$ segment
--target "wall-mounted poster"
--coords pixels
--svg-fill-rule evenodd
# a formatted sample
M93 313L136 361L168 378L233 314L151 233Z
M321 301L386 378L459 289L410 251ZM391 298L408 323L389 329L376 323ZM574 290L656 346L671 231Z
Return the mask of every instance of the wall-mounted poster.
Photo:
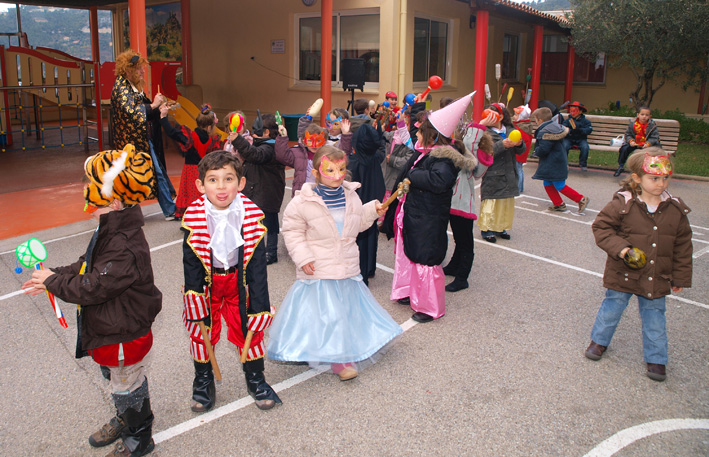
M146 17L147 39L148 60L153 61L182 61L181 28L182 24L180 2L161 4L161 5L146 6L145 11ZM127 8L123 13L124 23L124 41L126 50L130 46L129 12Z

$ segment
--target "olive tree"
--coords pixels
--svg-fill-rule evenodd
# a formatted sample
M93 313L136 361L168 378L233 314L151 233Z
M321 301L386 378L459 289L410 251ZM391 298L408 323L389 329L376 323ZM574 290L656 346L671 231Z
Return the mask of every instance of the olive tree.
M608 66L612 68L629 68L637 79L630 89L630 97L635 106L651 104L654 95L668 80L681 81L684 88L697 87L706 81L709 68L709 5L706 0L571 0L573 11L567 14L571 33L570 41L579 55L594 59L601 53L605 53Z

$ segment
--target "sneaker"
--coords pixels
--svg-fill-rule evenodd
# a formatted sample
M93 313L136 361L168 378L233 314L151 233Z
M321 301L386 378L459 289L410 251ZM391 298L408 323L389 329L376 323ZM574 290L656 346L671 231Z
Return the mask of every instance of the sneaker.
M651 363L647 363L647 376L651 379L655 381L661 382L666 379L666 369L665 365Z
M584 354L588 358L592 360L596 361L600 360L607 347L598 344L593 341L592 340L590 344Z
M549 211L564 212L567 210L566 204L563 201L561 205L557 205L549 206L548 209Z
M122 432L126 426L122 418L117 416L111 418L109 422L105 424L97 431L90 436L88 440L90 445L94 447L102 447L110 444L116 441L120 437Z
M580 170L585 172L588 171L587 167L585 166L581 166L580 168L582 169Z
M266 254L266 264L269 265L273 264L278 262L277 254Z
M174 214L172 214L165 217L166 222L167 221L174 221L176 218Z
M586 208L589 202L589 197L585 196L579 201L578 205L579 207L578 213L583 213L583 212Z
M444 287L446 292L456 292L465 289L469 287L468 281L456 279Z

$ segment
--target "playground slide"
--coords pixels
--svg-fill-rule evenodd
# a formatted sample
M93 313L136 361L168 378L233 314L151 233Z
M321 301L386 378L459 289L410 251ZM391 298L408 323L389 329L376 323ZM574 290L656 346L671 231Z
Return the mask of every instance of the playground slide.
M179 124L187 127L193 131L196 127L196 118L199 113L199 108L188 99L179 94L176 99L179 105L172 115ZM216 127L215 133L219 135L224 140L228 135L227 133L217 128Z

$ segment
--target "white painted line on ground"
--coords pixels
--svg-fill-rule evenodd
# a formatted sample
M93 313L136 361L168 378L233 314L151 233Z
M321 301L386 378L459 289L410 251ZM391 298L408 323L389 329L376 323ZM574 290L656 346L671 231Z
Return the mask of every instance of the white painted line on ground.
M574 215L578 215L577 213L573 213L567 210L565 213L552 212L545 210L537 210L515 205L515 208L518 209L535 213L540 214L546 216L560 218L565 220L582 224L590 226L594 221L578 220L568 217L564 217L565 214Z
M483 246L487 246L504 250L545 262L598 277L602 278L603 274L588 270L561 262L549 259L512 248L493 243L483 242L479 239L475 239L475 243ZM681 302L694 305L702 308L709 309L709 305L670 294L666 298L674 299ZM451 231L446 233L452 235Z
M60 241L78 236L94 232L96 228L86 231L79 232L75 234L70 235L41 242L45 245L58 241ZM14 248L13 250L2 252L0 252L0 255L3 255L11 253L15 253L15 252Z
M153 439L156 444L168 440L186 432L213 421L252 404L255 401L250 397L245 397L223 406L198 416L153 435ZM280 392L301 383L330 369L328 365L323 366L309 370L272 386L276 392Z
M610 457L625 447L639 440L655 434L679 430L684 430L709 429L709 419L669 419L645 423L625 429L615 434L602 442L591 451L583 456L586 457ZM665 450L668 454L672 454L672 450Z
M12 297L23 294L24 292L24 290L19 290L0 296L0 301L11 298Z
M547 198L542 198L529 195L525 194L521 194L520 196L514 198L527 198L542 201L547 203L551 206L551 201ZM594 210L586 207L585 211L595 212L596 213L601 212L598 210Z
M150 249L150 252L154 252L161 249L178 244L183 242L182 238L174 241L170 242L154 247Z
M379 263L376 263L376 267L380 269L389 273L394 274L394 270L390 268Z
M697 258L709 252L709 246L706 247L698 251L695 251L693 254L693 258Z
M522 201L521 204L524 204L536 207L539 207L540 205L536 203L524 201Z

